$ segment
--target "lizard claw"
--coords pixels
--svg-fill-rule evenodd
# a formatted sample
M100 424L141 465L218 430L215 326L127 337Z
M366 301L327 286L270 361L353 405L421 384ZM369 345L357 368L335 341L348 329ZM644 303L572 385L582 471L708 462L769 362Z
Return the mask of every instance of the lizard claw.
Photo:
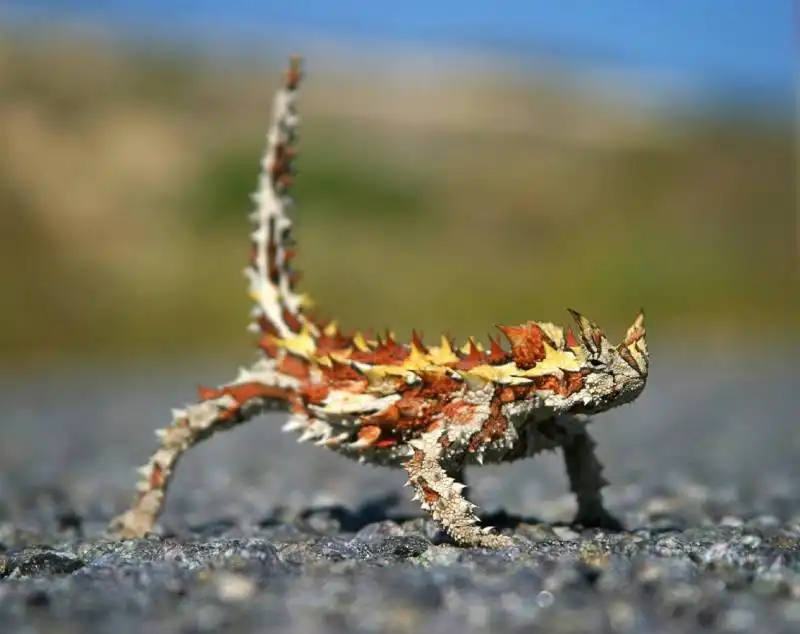
M573 526L577 526L585 528L595 528L602 529L613 532L619 532L627 530L622 522L603 508L599 509L595 509L579 511L572 522Z

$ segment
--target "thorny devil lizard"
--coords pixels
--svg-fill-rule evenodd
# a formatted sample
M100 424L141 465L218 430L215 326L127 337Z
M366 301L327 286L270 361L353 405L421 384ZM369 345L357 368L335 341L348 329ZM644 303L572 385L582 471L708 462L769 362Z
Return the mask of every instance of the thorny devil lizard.
M561 447L570 486L578 501L577 525L622 529L603 504L600 490L607 484L587 426L588 416L632 401L643 391L649 371L643 312L639 313L620 344L614 347L598 327L576 311L570 311L577 327L564 330L548 322L534 322L498 327L510 344L507 350L491 337L488 350L471 338L460 348L444 336L438 346L426 346L415 332L409 345L398 343L390 333L384 338L342 333L334 322L324 323L308 314L309 298L295 292L296 275L289 265L293 256L289 196L298 120L295 102L301 76L300 59L294 57L283 86L275 96L258 191L254 195L252 249L245 273L255 305L250 329L259 334L260 359L249 368L240 370L236 379L216 389L200 388L198 402L174 411L171 425L157 432L161 445L141 470L133 507L110 522L109 533L117 538L139 538L152 531L163 506L167 487L179 459L187 449L216 433L247 422L266 410L287 410L290 416L284 430L299 432L299 441L314 440L316 444L362 462L405 469L414 498L457 543L467 546L502 547L511 544L510 537L480 526L473 504L465 497L463 471L465 465L509 462Z

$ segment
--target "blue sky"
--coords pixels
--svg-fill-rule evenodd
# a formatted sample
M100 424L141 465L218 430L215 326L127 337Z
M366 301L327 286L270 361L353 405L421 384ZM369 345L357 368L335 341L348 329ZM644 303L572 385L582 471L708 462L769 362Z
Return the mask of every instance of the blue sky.
M5 22L13 15L57 20L69 17L116 25L122 28L203 33L220 37L249 38L284 28L341 37L409 41L424 45L460 45L522 55L534 53L562 56L576 63L600 64L671 75L693 84L741 98L790 105L794 98L794 16L791 0L405 0L389 2L362 0L136 0L5 0Z

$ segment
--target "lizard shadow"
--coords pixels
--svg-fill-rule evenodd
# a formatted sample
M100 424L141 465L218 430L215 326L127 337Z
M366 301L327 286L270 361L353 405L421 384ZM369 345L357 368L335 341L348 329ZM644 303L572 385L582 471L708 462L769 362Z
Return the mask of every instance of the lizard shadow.
M400 524L422 519L430 519L423 513L406 513L394 509L404 500L399 493L392 492L368 499L354 508L339 504L310 507L300 510L293 519L287 522L287 518L278 512L265 517L259 522L259 526L266 527L289 523L311 527L336 527L336 532L349 533L357 533L370 525L388 521ZM534 525L547 523L537 517L514 514L503 509L479 515L481 525L492 526L500 530L515 530L522 525ZM547 524L552 526L570 526L569 522L556 522Z

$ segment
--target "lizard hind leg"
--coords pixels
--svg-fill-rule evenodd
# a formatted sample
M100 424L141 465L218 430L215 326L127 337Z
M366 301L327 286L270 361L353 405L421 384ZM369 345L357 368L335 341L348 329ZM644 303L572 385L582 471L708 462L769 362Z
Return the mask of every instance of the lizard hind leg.
M419 501L422 508L431 514L432 518L458 543L464 546L494 548L510 547L513 543L509 537L491 532L491 528L481 528L473 511L476 507L465 499L463 493L465 486L450 476L441 463L442 451L440 440L441 432L434 430L411 442L413 456L403 465L409 476L408 483L415 491L414 499Z
M173 420L167 427L156 432L161 443L145 465L139 468L140 479L132 505L129 509L111 520L107 532L111 538L126 539L142 538L152 531L164 505L168 487L180 458L193 446L217 433L248 422L266 409L285 408L294 398L295 388L287 384L292 380L273 374L267 384L254 380L255 375L245 371L240 379L217 390L201 388L199 401L179 410L173 410Z

